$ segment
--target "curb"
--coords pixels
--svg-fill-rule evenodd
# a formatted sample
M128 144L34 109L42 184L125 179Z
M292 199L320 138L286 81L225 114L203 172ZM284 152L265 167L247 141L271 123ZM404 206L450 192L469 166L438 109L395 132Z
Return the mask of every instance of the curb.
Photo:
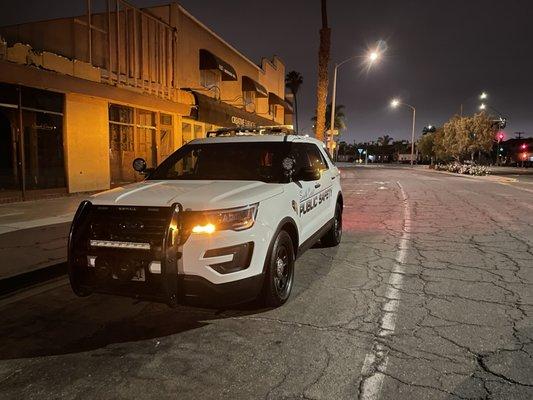
M18 293L38 285L44 284L55 279L64 277L67 273L67 263L65 262L28 272L2 279L0 279L0 300Z

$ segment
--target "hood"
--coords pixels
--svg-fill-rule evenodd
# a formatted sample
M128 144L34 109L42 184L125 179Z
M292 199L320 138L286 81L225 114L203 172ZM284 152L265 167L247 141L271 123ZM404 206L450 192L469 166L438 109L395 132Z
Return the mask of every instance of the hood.
M169 206L176 202L181 203L185 210L208 210L238 207L259 202L283 192L283 184L271 184L254 181L189 181L185 180L165 181L148 180L142 182L120 187L91 196L89 200L94 204L107 205L138 206Z

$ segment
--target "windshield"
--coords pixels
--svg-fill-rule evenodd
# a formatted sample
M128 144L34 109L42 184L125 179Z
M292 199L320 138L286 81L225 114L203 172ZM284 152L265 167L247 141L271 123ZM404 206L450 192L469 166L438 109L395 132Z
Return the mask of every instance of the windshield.
M282 165L283 159L289 154L290 144L285 142L234 142L232 143L214 143L192 144L184 146L165 160L155 171L151 173L148 179L153 180L252 180L270 183L281 183L287 181Z

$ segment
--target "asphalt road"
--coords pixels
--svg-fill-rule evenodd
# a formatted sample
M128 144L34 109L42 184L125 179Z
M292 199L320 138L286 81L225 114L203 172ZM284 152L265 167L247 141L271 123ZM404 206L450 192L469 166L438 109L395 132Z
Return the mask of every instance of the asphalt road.
M137 399L145 398L216 399L533 399L533 204L531 191L509 185L406 168L381 167L343 169L343 186L345 195L344 236L339 248L311 248L297 263L295 287L290 301L279 309L258 309L254 304L230 310L178 308L101 295L78 300L66 285L0 307L0 398Z

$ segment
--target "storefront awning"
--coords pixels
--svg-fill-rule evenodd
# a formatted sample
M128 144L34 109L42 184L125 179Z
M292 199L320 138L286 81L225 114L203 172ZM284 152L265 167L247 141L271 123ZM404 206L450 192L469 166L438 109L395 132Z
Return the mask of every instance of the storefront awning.
M293 112L293 108L291 104L287 101L281 98L275 94L271 92L269 92L268 98L269 104L275 104L279 105L283 107L286 113L290 113L291 115Z
M256 93L256 97L260 97L264 98L268 97L268 92L265 87L259 84L258 82L251 78L247 76L243 75L242 78L242 90L243 92L247 91L251 91Z
M265 118L253 113L248 112L195 91L191 91L196 101L196 105L191 117L199 121L221 127L241 126L248 127L271 125L275 124L272 120Z
M223 82L224 81L237 81L237 74L235 70L231 65L215 55L209 51L205 49L199 49L199 66L200 70L217 70L221 72Z

